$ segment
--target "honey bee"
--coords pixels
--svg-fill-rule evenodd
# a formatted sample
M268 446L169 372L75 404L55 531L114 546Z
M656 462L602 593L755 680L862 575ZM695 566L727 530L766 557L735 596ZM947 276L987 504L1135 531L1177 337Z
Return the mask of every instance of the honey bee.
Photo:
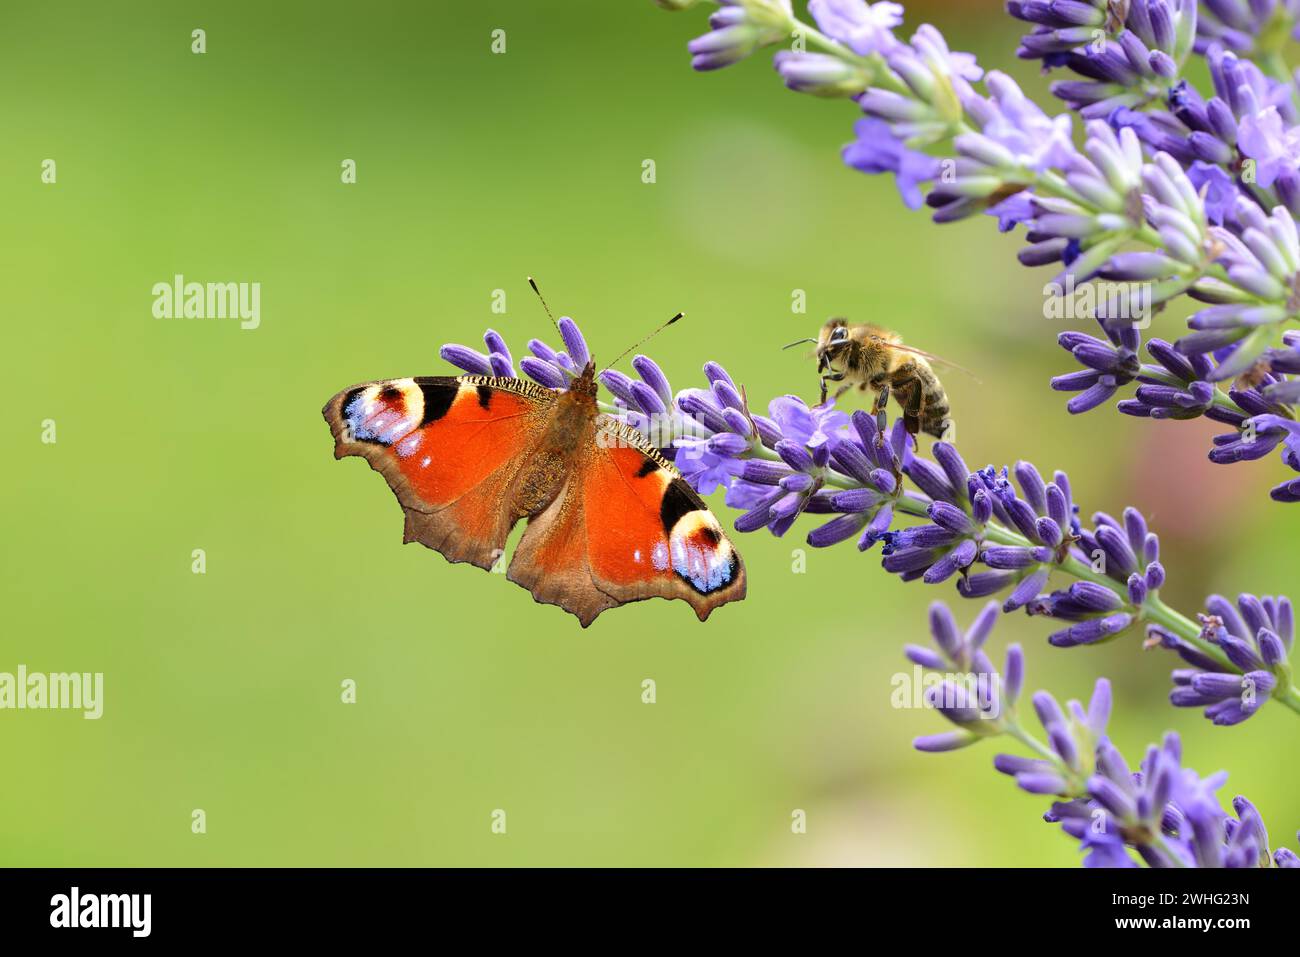
M821 383L821 403L827 400L828 382L843 382L835 394L836 399L852 388L875 393L873 412L879 414L892 392L902 410L906 430L914 435L921 431L940 439L948 435L952 427L949 403L945 390L927 360L931 359L953 365L932 354L904 345L899 335L882 327L866 323L850 324L845 318L832 318L822 328L817 339L807 338L791 343L787 348L804 343L815 343Z
M1272 370L1270 359L1262 357L1234 380L1233 387L1239 390L1244 391L1256 389L1269 380Z

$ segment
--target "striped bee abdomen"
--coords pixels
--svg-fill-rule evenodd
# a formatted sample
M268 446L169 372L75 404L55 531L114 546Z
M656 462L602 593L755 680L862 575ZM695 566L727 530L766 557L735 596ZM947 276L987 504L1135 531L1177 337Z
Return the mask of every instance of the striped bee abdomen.
M891 378L891 387L903 411L905 427L912 435L922 431L937 438L943 438L951 425L949 402L940 381L928 364L922 360L914 358L901 364L894 372Z

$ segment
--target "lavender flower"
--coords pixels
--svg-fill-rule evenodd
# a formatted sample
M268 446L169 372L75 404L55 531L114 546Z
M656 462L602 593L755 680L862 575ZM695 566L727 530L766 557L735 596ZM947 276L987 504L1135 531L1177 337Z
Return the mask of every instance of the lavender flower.
M1256 808L1242 796L1233 799L1235 818L1225 814L1215 796L1228 776L1223 772L1204 778L1182 764L1181 741L1171 732L1159 746L1151 746L1135 773L1105 734L1113 706L1109 682L1099 678L1087 706L1072 700L1063 708L1049 692L1037 691L1030 699L1044 738L1037 738L1021 724L1018 706L1024 675L1024 659L1018 645L1008 647L1005 669L999 674L983 649L997 616L996 604L987 605L964 636L942 602L930 608L930 629L934 647L908 645L907 659L942 678L928 687L924 700L953 726L952 730L915 739L914 747L925 752L950 751L993 737L1007 737L1027 747L1033 756L1002 753L994 757L994 768L1012 777L1023 791L1057 798L1043 818L1079 842L1085 866L1096 867L1225 867L1295 866L1300 859L1287 849L1270 852L1267 832Z
M939 160L908 148L894 134L887 122L877 119L862 119L855 126L856 139L843 148L843 161L851 167L867 174L893 173L901 196L908 207L914 209L920 208L924 201L920 185L937 179L941 169Z
M1077 581L1068 587L1037 598L1026 607L1029 614L1050 616L1074 624L1049 636L1049 643L1058 647L1071 647L1107 641L1125 630L1150 606L1160 607L1156 595L1165 580L1164 567L1159 561L1159 542L1157 536L1147 530L1145 519L1136 509L1128 508L1121 522L1102 512L1093 515L1093 530L1076 529L1077 549L1092 558L1091 567L1124 588L1109 586L1096 579Z
M774 66L790 90L825 97L846 97L862 94L870 82L870 74L861 67L830 55L800 51L783 50L776 53L773 58Z
M703 496L725 488L725 504L741 511L734 528L743 534L762 529L783 537L805 513L818 519L805 541L820 549L854 539L860 552L882 543L882 568L903 580L939 584L953 580L960 596L983 599L1002 593L1001 608L1056 620L1047 642L1061 648L1111 641L1144 618L1160 644L1224 677L1200 679L1202 696L1247 672L1220 637L1168 608L1158 594L1166 580L1157 537L1137 509L1126 509L1119 519L1099 511L1083 524L1067 476L1058 470L1048 482L1030 462L1017 462L1013 468L971 470L953 444L935 441L928 457L920 454L902 421L837 410L832 402L813 407L791 394L770 401L766 416L753 412L743 389L718 362L703 366L708 387L674 391L662 369L646 355L632 361L635 377L610 369L599 377L614 399L607 411L644 432ZM559 322L564 352L534 340L523 362L536 381L561 389L590 355L578 325L566 318ZM495 332L488 331L486 356L464 347L445 347L443 354L475 372L487 366L509 371L510 352ZM1251 675L1251 689L1300 710L1300 696L1282 662L1266 679ZM1155 341L1148 345L1183 374L1195 376L1204 366ZM1077 355L1098 365L1107 346L1097 340L1075 345ZM1048 590L1052 573L1074 576L1073 584ZM1260 445L1273 440L1265 428Z
M1121 386L1130 382L1139 375L1141 364L1136 356L1141 337L1134 326L1108 327L1103 321L1102 330L1110 341L1106 342L1080 332L1065 332L1058 335L1058 342L1085 368L1080 371L1054 377L1050 382L1054 390L1081 393L1067 402L1067 410L1072 414L1079 414L1094 408L1111 398Z
M737 0L728 16L776 20L821 46L821 52L781 51L776 66L790 87L823 96L854 96L864 114L842 159L863 173L892 173L907 206L928 205L939 224L988 212L1004 232L1024 224L1029 242L1019 256L1026 266L1056 265L1045 312L1084 285L1094 296L1103 338L1072 330L1059 337L1082 367L1053 379L1053 388L1075 393L1067 408L1076 414L1116 400L1121 413L1173 421L1205 415L1239 430L1218 439L1211 460L1222 464L1253 460L1281 447L1283 462L1297 472L1297 443L1288 423L1295 421L1297 344L1283 328L1300 314L1300 244L1292 217L1300 212L1300 90L1276 62L1281 43L1295 30L1300 0L1208 0L1200 18L1193 0L1010 0L1009 13L1033 25L1018 53L1049 68L1068 67L1081 78L1057 82L1054 91L1087 122L1084 145L1074 148L1069 113L1053 115L1036 106L1006 74L983 71L970 55L951 51L939 30L924 24L905 42L894 34L900 12L896 5L830 0L811 5L823 34L787 14L772 15L774 0ZM1167 303L1185 295L1202 303L1170 350L1162 338L1144 365L1138 334ZM1192 53L1204 55L1212 89L1204 96L1181 73ZM1300 501L1300 479L1292 477L1273 488L1275 501Z
M1103 122L1089 122L1083 153L1068 157L1066 177L1073 197L1034 197L1035 217L1026 223L1030 245L1019 257L1028 266L1060 260L1068 269L1055 282L1085 282L1104 269L1110 279L1146 281L1165 279L1181 271L1180 260L1199 262L1202 257L1194 235L1197 212L1188 215L1187 198L1196 196L1175 164L1158 156L1152 167L1145 164L1137 135L1127 127L1116 132ZM1168 218L1171 236L1163 243L1163 253L1148 254L1143 258L1118 258L1119 249L1146 226L1148 218L1158 230L1163 219ZM1134 202L1145 180L1157 177L1161 195L1144 204ZM1103 318L1138 319L1137 314ZM1164 214L1170 203L1182 207Z
M1046 68L1066 66L1085 79L1059 82L1053 85L1053 93L1088 117L1103 117L1118 107L1138 107L1161 98L1178 75L1181 65L1192 48L1197 21L1195 0L1134 0L1122 6L1097 0L1010 0L1006 8L1013 17L1035 25L1033 30L1022 39L1018 57L1041 60Z
M974 743L984 737L1007 733L1006 717L1020 694L1020 678L1023 674L1023 653L1017 644L1007 649L1005 667L1000 674L982 649L998 617L997 603L989 602L965 634L960 632L950 611L943 603L935 602L930 607L930 626L936 649L909 644L904 652L914 664L938 672L955 672L954 676L928 689L925 696L926 704L940 711L957 729L915 739L914 746L919 750L933 752L954 750Z
M1276 106L1270 106L1249 114L1241 120L1238 130L1238 146L1242 154L1256 161L1256 182L1263 187L1270 187L1278 178L1300 166L1300 131L1284 122Z
M1202 354L1183 355L1172 344L1160 339L1153 339L1145 346L1151 357L1157 360L1157 365L1143 364L1135 378L1144 384L1138 387L1133 398L1120 401L1117 407L1123 413L1139 417L1185 419L1203 416L1240 427L1246 416L1232 404L1209 379L1214 369L1213 363Z
M1096 752L1096 772L1086 782L1086 796L1055 803L1045 818L1060 822L1064 831L1079 840L1086 853L1085 866L1128 867L1136 866L1125 848L1132 848L1148 867L1240 868L1272 865L1266 830L1254 806L1242 796L1233 800L1239 815L1235 820L1226 816L1214 795L1228 777L1224 771L1203 779L1195 771L1181 766L1181 742L1176 734L1170 732L1159 747L1150 746L1138 772L1131 772L1121 753L1108 741L1102 741ZM1282 848L1276 862L1280 867L1288 851Z
M520 359L520 368L527 376L546 388L565 390L570 379L580 374L590 357L585 341L576 323L570 317L561 317L557 323L567 351L557 351L536 338L527 344L531 354ZM441 347L440 354L444 360L471 374L513 378L515 374L512 356L502 337L490 328L485 334L484 341L488 351L484 354L472 348L457 344L449 344Z
M708 71L725 67L748 57L762 47L776 43L788 35L791 27L791 9L789 0L719 0L721 8L709 17L711 31L689 42L688 50L692 55L692 66L698 71Z
M1067 404L1073 414L1097 407L1135 379L1147 381L1138 358L1138 325L1168 300L1185 292L1211 303L1188 320L1194 331L1175 346L1191 362L1213 351L1217 360L1177 386L1160 372L1134 399L1120 402L1121 412L1158 418L1188 418L1204 412L1243 428L1242 437L1227 437L1210 457L1219 463L1260 457L1285 441L1284 460L1292 464L1297 443L1286 424L1294 412L1240 388L1224 397L1215 384L1257 370L1284 404L1294 389L1281 377L1269 378L1274 358L1285 360L1276 346L1276 325L1293 314L1300 252L1291 215L1280 206L1266 217L1229 182L1222 170L1196 158L1186 172L1172 155L1162 152L1146 162L1138 145L1137 127L1093 122L1082 154L1062 144L1051 162L1061 167L1073 196L1038 196L1028 185L1035 167L1032 151L1018 155L984 133L959 134L953 141L959 156L952 182L938 184L926 198L938 221L950 221L986 208L998 215L1003 228L1020 221L1028 226L1030 244L1020 256L1029 266L1058 262L1066 267L1050 287L1057 297L1080 281L1106 280L1109 297L1096 312L1109 343L1075 331L1061 334L1060 341L1085 368L1053 379L1053 388L1080 393ZM1240 110L1264 79L1220 58L1216 77ZM903 163L852 163L870 171L893 169L911 206L929 169L918 157L909 176ZM1160 252L1123 252L1120 246L1148 232L1159 241ZM1290 502L1300 490L1293 479L1275 488L1274 498ZM1040 117L1002 125L1045 131ZM997 102L1018 102L1018 92L1003 88ZM1219 189L1215 210L1206 206L1211 185ZM973 107L972 115L989 129L989 115ZM1225 277L1205 275L1212 259ZM1229 108L1225 99L1210 113L1222 117ZM1234 76L1242 81L1235 94L1227 90ZM1166 367L1175 360L1152 353ZM863 97L864 108L876 101Z
M1206 0L1200 14L1197 31L1196 50L1203 53L1217 44L1243 54L1252 54L1262 45L1284 41L1295 29L1295 24L1300 18L1300 5L1294 0L1269 0L1265 2L1251 2L1247 0Z
M891 30L903 21L903 8L901 4L892 2L867 3L862 0L809 0L808 10L825 33L861 56L888 51L898 43Z
M819 30L800 24L778 0L731 0L715 16L710 34L691 45L697 69L726 65L791 34L819 47L778 52L775 66L788 88L823 96L851 96L864 114L842 159L865 173L892 173L908 206L928 205L940 224L987 212L1004 232L1025 225L1024 265L1055 267L1056 300L1080 284L1124 291L1095 301L1099 335L1068 330L1059 339L1080 367L1052 380L1077 414L1114 401L1125 415L1172 421L1203 416L1227 426L1209 455L1219 465L1254 460L1278 451L1292 473L1300 473L1300 335L1287 327L1300 316L1300 155L1295 81L1278 67L1278 49L1295 24L1298 0L1207 0L1201 17L1192 0L1012 0L1010 13L1034 25L1019 55L1077 73L1052 89L1087 125L1082 147L1071 140L1072 115L1041 110L1009 78L951 50L937 29L923 25L906 42L894 34L901 10L852 0L813 0ZM739 531L787 535L804 513L814 517L807 541L820 548L854 539L863 552L882 542L882 565L903 581L954 582L959 595L998 599L963 636L943 606L930 615L937 650L909 647L913 662L944 674L926 696L952 729L917 741L924 750L948 750L1001 734L1027 745L1030 757L999 755L997 766L1026 790L1058 799L1045 817L1079 840L1090 865L1296 866L1300 858L1284 849L1273 852L1256 808L1239 797L1228 814L1216 802L1223 774L1203 778L1184 766L1176 735L1151 748L1135 772L1106 738L1110 685L1100 679L1088 707L1039 693L1031 698L1046 740L1032 736L1017 719L1024 656L1015 647L999 675L983 649L999 607L1055 619L1050 645L1067 647L1109 640L1143 623L1151 646L1172 650L1188 666L1174 672L1174 704L1202 707L1216 724L1239 724L1272 699L1300 713L1289 657L1294 629L1286 600L1211 599L1199 623L1165 604L1158 539L1135 509L1082 521L1067 478L1059 471L1047 482L1031 464L971 470L948 442L921 451L899 423L783 397L756 416L736 382L714 362L705 367L709 387L673 393L657 366L638 356L638 379L610 372L603 381L619 401L613 410L638 428L667 420L672 453L696 487L724 491ZM1181 295L1195 301L1186 335L1142 339L1141 330ZM1204 55L1211 83L1204 94L1181 73L1192 54ZM1300 477L1274 487L1276 501L1300 501ZM562 388L566 368L559 356L544 375ZM502 367L491 342L487 353L463 359Z
M1227 663L1207 656L1203 651L1157 625L1149 627L1149 642L1175 651L1190 667L1174 671L1170 703L1180 707L1203 707L1205 716L1218 725L1236 725L1255 715L1274 693L1291 696L1292 668L1289 659L1295 636L1292 606L1288 599L1242 594L1234 605L1220 595L1212 595L1206 602L1206 613L1201 616L1203 639L1222 651Z

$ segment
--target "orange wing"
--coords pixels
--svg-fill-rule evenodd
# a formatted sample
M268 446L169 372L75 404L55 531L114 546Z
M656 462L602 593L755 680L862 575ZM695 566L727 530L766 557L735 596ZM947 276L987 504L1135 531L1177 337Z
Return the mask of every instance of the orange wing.
M509 578L529 589L538 601L556 604L577 616L585 627L609 607L652 597L679 598L689 602L703 621L716 606L745 597L744 564L712 514L685 481L639 434L603 415L597 421L596 440L560 496L530 522L509 569Z
M362 455L388 482L405 512L404 542L417 541L442 553L449 560L489 568L502 554L509 532L519 517L508 510L509 492L536 442L555 396L551 391L520 380L472 376L393 379L361 384L334 395L322 410L336 441L335 458Z

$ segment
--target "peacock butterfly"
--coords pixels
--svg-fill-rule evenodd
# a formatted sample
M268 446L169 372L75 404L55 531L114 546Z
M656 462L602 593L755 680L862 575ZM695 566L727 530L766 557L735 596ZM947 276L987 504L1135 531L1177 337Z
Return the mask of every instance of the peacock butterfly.
M667 460L638 431L598 409L595 365L590 361L563 392L518 379L473 375L392 379L359 384L335 394L322 410L335 440L335 457L362 456L385 477L405 512L404 542L420 541L452 562L468 562L487 570L501 558L510 531L521 518L528 522L507 571L507 578L529 590L536 601L556 605L577 617L584 628L606 609L650 597L679 598L691 604L701 621L717 606L746 596L744 563L711 512Z

